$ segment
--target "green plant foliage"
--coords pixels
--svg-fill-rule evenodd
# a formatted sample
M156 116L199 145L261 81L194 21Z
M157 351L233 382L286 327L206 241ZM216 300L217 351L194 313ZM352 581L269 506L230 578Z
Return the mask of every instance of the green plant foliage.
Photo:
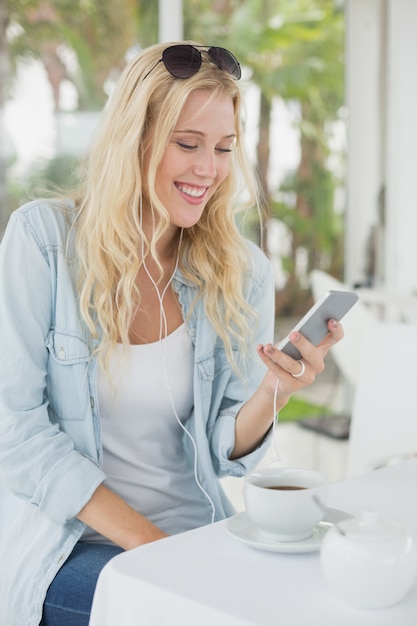
M35 161L22 177L15 177L8 180L8 189L10 202L9 213L28 200L28 199L51 195L61 190L70 188L72 184L76 182L76 169L78 161L75 157L67 155L59 155L52 159L42 159Z
M296 396L292 396L286 406L281 410L278 417L278 421L282 423L285 422L291 422L310 417L319 416L331 415L331 411L328 407L314 404L307 401Z
M48 74L53 88L59 88L59 81L65 79L72 81L79 93L79 109L100 109L105 103L107 98L103 86L111 71L124 68L126 50L136 41L137 21L137 3L133 0L125 0L118 2L111 0L54 0L47 1L33 0L22 0L8 4L8 18L13 27L14 35L9 38L9 51L12 67L16 68L16 63L25 58L36 58L42 61ZM75 55L76 64L67 63L65 57L65 47Z
M310 271L317 267L341 276L343 256L343 216L335 210L335 191L343 183L336 172L329 167L329 158L332 154L331 143L333 124L339 120L344 101L344 15L341 3L334 0L259 0L202 2L187 0L186 5L186 33L189 38L227 47L234 51L261 91L261 109L259 125L258 162L259 177L265 197L264 215L265 231L270 217L282 220L291 232L291 252L282 262L287 271L287 284L277 300L278 311L290 311L309 296L302 285ZM278 189L271 189L268 184L269 144L272 102L277 96L299 110L299 119L295 123L299 132L301 157L299 167L287 176ZM307 252L307 266L303 277L298 274L297 261L300 251Z

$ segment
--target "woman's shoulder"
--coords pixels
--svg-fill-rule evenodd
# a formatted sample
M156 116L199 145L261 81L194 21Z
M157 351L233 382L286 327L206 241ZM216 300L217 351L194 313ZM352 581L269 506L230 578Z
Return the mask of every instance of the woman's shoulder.
M56 198L58 199L36 199L27 202L18 208L11 214L11 218L23 218L23 219L33 223L52 220L55 221L67 221L74 212L74 204L71 200L63 198L62 199Z
M17 226L19 224L23 224L31 233L41 247L46 246L56 246L63 245L67 240L69 232L74 222L75 210L72 201L63 199L38 199L26 203L17 209L11 214L9 227Z
M245 244L251 260L251 262L249 265L249 270L250 274L261 275L269 275L272 271L272 267L271 263L269 259L259 246L251 240L245 238Z
M261 263L268 264L269 260L265 253L262 250L256 243L251 240L246 238L244 241L250 253L253 257L253 258Z

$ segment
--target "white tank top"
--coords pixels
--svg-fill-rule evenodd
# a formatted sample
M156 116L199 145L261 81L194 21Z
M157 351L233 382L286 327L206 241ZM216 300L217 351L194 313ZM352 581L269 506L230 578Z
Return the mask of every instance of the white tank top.
M167 533L174 534L206 524L211 521L211 505L198 486L194 476L194 449L175 416L175 411L184 426L193 408L193 346L183 324L166 338L151 344L131 345L125 358L122 354L122 348L119 344L111 357L110 372L113 388L103 371L99 370L97 383L101 421L104 468L107 478L104 484L122 497L125 501ZM112 543L88 527L81 540L93 542Z

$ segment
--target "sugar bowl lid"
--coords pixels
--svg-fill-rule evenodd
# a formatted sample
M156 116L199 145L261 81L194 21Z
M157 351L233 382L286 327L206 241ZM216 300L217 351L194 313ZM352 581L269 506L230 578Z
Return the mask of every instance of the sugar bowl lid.
M373 542L387 542L398 540L402 538L407 534L405 526L399 522L383 518L376 510L364 510L360 516L348 519L340 523L340 527L348 541Z

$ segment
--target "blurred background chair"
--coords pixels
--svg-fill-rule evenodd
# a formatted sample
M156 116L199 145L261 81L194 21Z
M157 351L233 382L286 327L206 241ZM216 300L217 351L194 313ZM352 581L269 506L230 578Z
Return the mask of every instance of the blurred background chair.
M373 324L361 337L361 365L358 372L351 417L350 433L347 458L347 477L355 476L417 455L417 325L402 323L378 323Z
M377 320L375 314L364 304L359 300L342 320L345 333L344 339L331 348L331 356L343 378L339 384L339 393L335 393L336 402L331 403L334 414L307 418L299 421L301 427L323 434L336 439L348 439L350 430L351 412L354 395L358 380L358 375L363 354L363 338L368 333L369 329ZM329 290L345 291L352 288L322 270L313 270L310 274L310 284L314 301L316 302Z

